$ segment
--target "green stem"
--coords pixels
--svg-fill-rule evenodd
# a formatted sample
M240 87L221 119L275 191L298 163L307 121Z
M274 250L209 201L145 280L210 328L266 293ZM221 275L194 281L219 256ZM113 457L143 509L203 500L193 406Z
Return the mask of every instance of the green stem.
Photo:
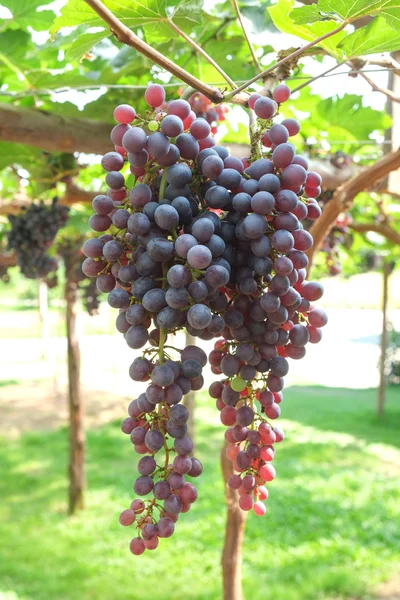
M168 169L168 167L164 168L163 174L161 179L159 193L159 197L160 199L164 199L165 192L167 185L167 181L166 177Z
M188 86L183 92L180 98L186 100L188 100L196 91L196 89L190 86Z

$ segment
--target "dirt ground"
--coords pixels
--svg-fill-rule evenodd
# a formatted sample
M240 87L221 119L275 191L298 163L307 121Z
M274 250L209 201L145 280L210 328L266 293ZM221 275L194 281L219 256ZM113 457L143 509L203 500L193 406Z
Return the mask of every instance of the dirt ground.
M22 433L34 430L46 430L55 428L67 423L68 416L67 389L57 389L56 381L51 380L27 381L17 385L8 385L0 387L0 404L1 408L0 435L17 436ZM115 419L124 418L129 401L127 397L113 395L108 392L82 388L82 395L85 411L85 422L88 427L102 424Z

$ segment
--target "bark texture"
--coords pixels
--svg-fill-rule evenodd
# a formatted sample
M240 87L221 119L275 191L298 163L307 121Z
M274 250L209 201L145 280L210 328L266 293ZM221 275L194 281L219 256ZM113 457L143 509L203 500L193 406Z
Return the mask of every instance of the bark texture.
M111 124L85 119L68 118L53 113L14 106L10 104L0 104L0 140L34 146L49 152L81 152L101 154L113 149L109 136L112 128Z
M227 514L224 544L221 563L223 575L223 600L244 600L242 586L242 545L244 534L247 514L240 509L238 500L239 498L238 492L228 487L227 482L229 478L234 472L232 463L226 456L227 443L225 443L221 452L221 464L225 486L225 490L227 509Z
M69 416L69 506L69 513L73 514L84 506L85 472L84 465L85 443L85 437L83 421L83 405L80 386L80 350L77 329L77 285L73 277L75 262L72 257L65 257L66 275L65 293L66 305L66 323L68 352Z
M378 181L384 178L390 173L400 167L400 148L397 151L389 153L384 156L374 164L362 171L354 177L340 186L326 205L319 219L310 227L310 232L314 239L314 245L307 253L309 259L308 272L310 271L313 259L319 250L322 244L324 239L331 229L340 213L349 209L358 193L371 187Z

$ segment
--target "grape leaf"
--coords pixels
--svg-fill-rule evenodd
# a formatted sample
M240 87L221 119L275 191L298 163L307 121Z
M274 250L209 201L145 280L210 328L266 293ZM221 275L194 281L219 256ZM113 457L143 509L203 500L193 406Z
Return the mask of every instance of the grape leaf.
M102 30L104 31L93 33L85 33L77 37L72 43L67 50L67 55L71 60L78 59L85 55L97 44L104 39L110 36L109 30Z
M301 25L294 23L291 17L291 12L294 5L294 0L278 0L277 3L268 9L274 23L277 28L284 33L295 35L307 41L311 41L331 31L337 27L336 23L328 21L315 23L311 25ZM346 35L345 31L341 31L319 43L319 46L325 49L328 53L337 58L342 58L342 52L337 50L337 45Z
M309 24L329 18L339 18L345 21L354 21L359 18L367 15L371 16L380 15L385 18L388 24L393 28L398 28L400 25L400 4L399 0L318 0L318 4L294 9L289 16L296 24Z
M377 17L371 21L368 25L355 31L340 42L339 46L345 53L349 57L355 57L368 54L397 51L400 47L400 34L396 35L391 26L387 24L386 20L382 17Z
M125 25L130 28L143 27L146 35L146 41L163 41L172 37L178 35L169 24L169 18L182 30L192 32L194 22L199 23L205 14L201 10L201 0L186 0L175 5L167 0L105 0L104 5ZM88 27L104 26L104 23L88 5L81 0L71 0L61 9L61 16L56 18L51 29L52 34L63 27L84 24Z
M323 16L317 4L313 4L311 5L293 9L289 15L295 24L300 25L311 24L323 20Z
M38 31L42 31L48 29L54 18L54 12L51 10L47 10L37 11L37 8L46 5L46 0L2 0L1 5L9 9L12 14L12 22L21 28L25 29L29 26Z

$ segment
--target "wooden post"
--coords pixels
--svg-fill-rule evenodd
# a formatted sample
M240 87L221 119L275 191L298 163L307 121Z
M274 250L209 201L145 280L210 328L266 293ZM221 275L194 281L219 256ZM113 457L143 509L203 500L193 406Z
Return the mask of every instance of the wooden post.
M383 267L383 286L382 309L382 323L381 346L381 351L379 373L380 377L377 400L377 412L378 416L382 416L384 412L386 382L385 369L386 355L388 339L387 322L388 289L389 277L392 270L392 265L385 261Z
M223 579L223 600L243 600L241 563L242 565L242 544L244 535L247 513L240 509L238 500L239 496L238 492L228 487L227 482L229 478L234 472L232 463L226 456L227 441L221 450L221 463L225 487L225 492L227 507L227 514L224 544L221 562Z
M38 279L38 297L39 319L40 323L41 345L41 356L42 360L47 360L48 356L49 330L49 321L48 298L48 287L43 279Z
M68 397L69 409L69 513L73 514L84 507L84 492L85 484L84 461L85 439L83 420L83 406L80 387L80 351L77 330L77 299L78 291L77 284L73 276L73 272L76 267L75 258L72 253L64 257L66 274L65 292L66 306L66 324L68 351L68 375L69 393Z

